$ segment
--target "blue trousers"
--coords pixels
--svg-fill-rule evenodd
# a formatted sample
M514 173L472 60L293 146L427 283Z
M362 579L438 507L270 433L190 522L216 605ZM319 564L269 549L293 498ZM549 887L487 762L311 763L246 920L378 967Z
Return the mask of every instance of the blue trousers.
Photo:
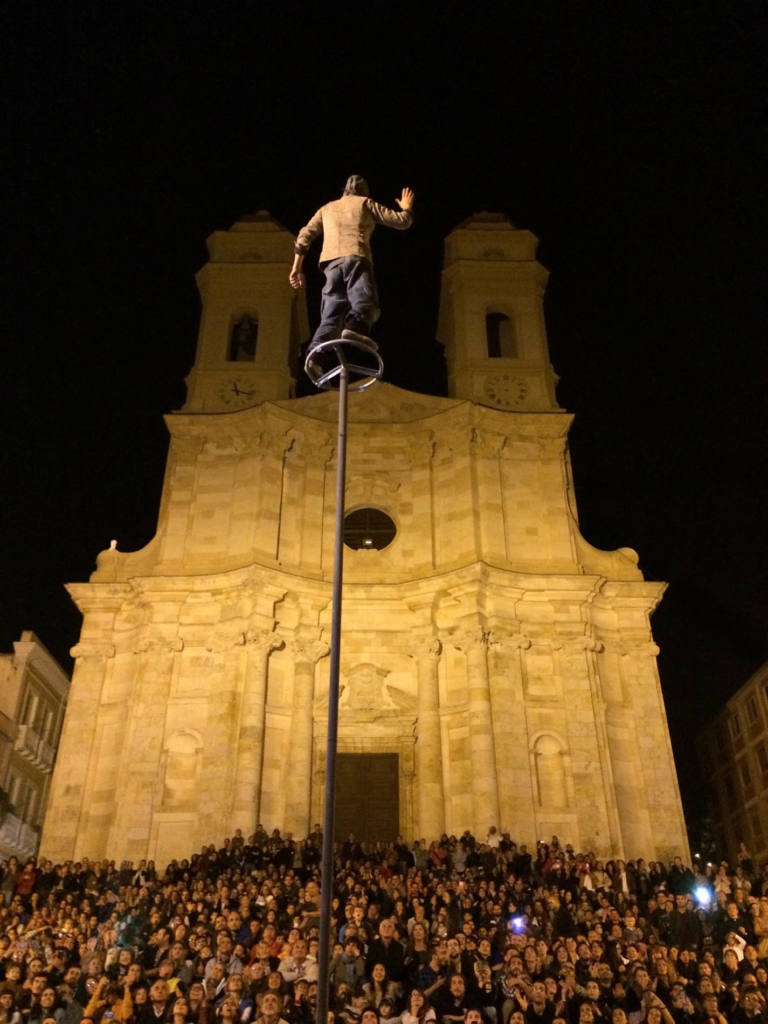
M321 265L326 279L321 301L321 320L312 340L316 342L339 337L342 329L348 328L368 336L372 326L379 316L378 297L372 265L368 259L351 255L329 261Z

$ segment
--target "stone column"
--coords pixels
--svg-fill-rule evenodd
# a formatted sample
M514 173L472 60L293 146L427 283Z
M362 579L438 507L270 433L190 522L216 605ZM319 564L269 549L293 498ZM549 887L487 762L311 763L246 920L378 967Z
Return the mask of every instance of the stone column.
M294 648L294 687L289 760L290 783L286 800L285 831L291 831L296 839L302 839L309 834L311 798L314 688L316 663L328 654L329 648L323 641L297 642Z
M607 702L604 695L605 689L603 684L600 663L604 661L605 644L597 637L587 639L584 646L586 659L591 707L591 721L594 731L597 766L600 772L601 784L600 795L606 806L606 834L601 845L594 844L599 854L615 856L623 856L620 818L616 802L614 777L606 717ZM569 721L569 733L573 732L573 724ZM591 777L596 774L592 765ZM590 835L586 828L582 832ZM580 799L580 806L585 802Z
M479 628L459 635L453 643L466 654L469 701L469 733L471 764L471 785L473 800L473 829L476 837L484 837L490 826L499 824L499 809L495 751L487 658L487 633Z
M50 789L40 847L40 856L61 862L80 856L80 850L90 854L86 838L79 829L102 689L108 661L115 656L115 648L111 643L82 641L74 646L70 653L76 660L57 757Z
M267 687L268 664L271 652L283 646L283 640L273 632L266 630L247 630L246 635L248 653L238 731L233 806L231 829L241 828L246 836L252 834L256 825L261 793Z
M535 838L535 818L532 782L528 768L529 760L529 746L524 695L522 662L523 652L532 646L530 639L522 633L511 633L494 629L489 636L489 681L499 794L500 827L527 841Z
M112 842L116 858L136 859L148 856L153 817L160 777L172 674L176 657L184 648L183 640L150 627L140 634L134 647L135 663L135 682L128 716L126 741L123 751L124 763L126 767L116 793L117 810L112 833Z
M244 689L248 657L244 621L217 626L206 638L205 645L211 659L204 749L202 756L202 766L198 786L198 804L200 833L204 840L220 842L231 833L230 825L236 766L233 753L239 719L240 699Z
M438 665L442 648L438 638L427 638L416 642L416 652L412 654L417 666L418 708L417 730L415 750L417 825L415 838L424 837L430 840L442 834L445 829L445 817L441 733L439 710Z
M644 798L643 828L632 839L631 850L648 851L648 857L670 859L676 855L682 856L685 863L691 862L674 760L656 660L660 650L652 640L636 639L625 641L620 648L622 671L631 705L633 728L635 769ZM630 850L630 838L624 844Z

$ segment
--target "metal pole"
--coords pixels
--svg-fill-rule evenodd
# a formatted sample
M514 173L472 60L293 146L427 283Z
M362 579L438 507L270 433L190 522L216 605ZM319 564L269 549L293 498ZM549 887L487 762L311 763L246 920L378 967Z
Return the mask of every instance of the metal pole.
M340 650L341 634L343 555L343 530L345 495L348 372L345 360L340 358L337 452L336 511L329 686L325 798L321 868L321 908L318 965L318 990L316 1024L327 1024L329 988L329 968L331 944L331 906L333 891L333 839L335 812Z

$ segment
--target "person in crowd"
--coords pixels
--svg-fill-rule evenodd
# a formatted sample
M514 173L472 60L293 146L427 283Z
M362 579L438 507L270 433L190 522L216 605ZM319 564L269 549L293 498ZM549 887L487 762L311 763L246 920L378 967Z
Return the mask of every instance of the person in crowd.
M379 1010L381 1003L385 1000L394 1006L398 999L400 992L400 986L387 977L386 968L381 964L375 964L371 972L370 980L363 983L362 987L368 999L368 1004Z
M403 944L395 938L395 925L390 918L381 919L378 930L378 937L371 942L368 950L367 965L369 975L377 964L381 964L392 981L398 983L402 981L405 971L405 957Z
M436 1019L435 1011L426 999L423 992L419 988L414 988L411 992L408 1001L407 1007L401 1014L401 1024L428 1024Z
M474 1002L469 995L464 977L461 973L453 973L450 977L448 987L442 989L435 995L434 1003L440 1024L462 1024L469 1009L474 1008Z

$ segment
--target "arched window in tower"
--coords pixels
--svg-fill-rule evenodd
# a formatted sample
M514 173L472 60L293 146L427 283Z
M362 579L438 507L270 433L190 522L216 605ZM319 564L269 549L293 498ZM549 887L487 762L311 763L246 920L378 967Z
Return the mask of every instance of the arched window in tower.
M539 804L543 807L561 809L568 805L565 767L561 745L555 736L544 734L537 739L534 746L534 755Z
M243 314L233 323L230 334L228 354L228 362L253 362L256 356L259 324L256 316L249 314Z
M517 346L514 321L507 313L488 311L485 317L487 348L489 358L517 358Z

